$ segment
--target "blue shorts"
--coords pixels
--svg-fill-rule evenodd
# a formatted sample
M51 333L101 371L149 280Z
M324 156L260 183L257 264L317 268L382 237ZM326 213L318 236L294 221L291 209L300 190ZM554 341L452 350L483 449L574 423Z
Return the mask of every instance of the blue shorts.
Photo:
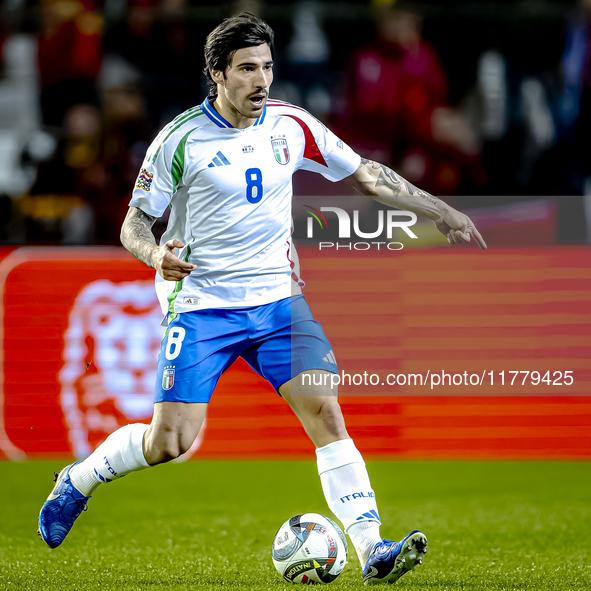
M155 392L155 402L169 401L190 403L208 402L221 375L240 355L259 374L270 382L278 392L279 387L303 371L317 369L337 373L337 365L330 345L319 323L315 321L303 295L298 295L265 305L238 309L208 309L182 313L173 319L161 344Z

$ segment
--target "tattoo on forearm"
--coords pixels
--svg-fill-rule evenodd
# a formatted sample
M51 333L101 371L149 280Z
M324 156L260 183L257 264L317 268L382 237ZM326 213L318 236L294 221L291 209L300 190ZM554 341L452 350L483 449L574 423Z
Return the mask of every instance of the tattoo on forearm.
M379 165L381 169L379 175L378 179L376 182L376 188L380 186L384 186L390 189L395 197L399 196L403 188L407 188L408 183L396 175L393 171L382 165ZM408 192L412 195L410 188L408 188Z
M389 168L381 164L362 158L361 162L365 165L369 165L375 170L379 170L379 176L377 181L375 187L384 186L388 188L392 191L394 197L398 197L403 192L411 196L417 196L425 200L432 205L437 205L438 201L430 194L418 188L399 175Z
M156 241L151 229L157 218L149 215L138 208L131 208L123 224L121 232L121 241L124 247L136 258L147 265L152 267L152 261L151 256L156 246Z

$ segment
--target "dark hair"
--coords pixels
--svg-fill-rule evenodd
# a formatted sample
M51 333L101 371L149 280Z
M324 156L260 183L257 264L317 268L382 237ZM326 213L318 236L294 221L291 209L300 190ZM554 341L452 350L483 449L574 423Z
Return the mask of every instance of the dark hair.
M209 86L209 94L211 98L217 96L217 85L211 77L210 70L218 70L225 71L226 67L230 66L235 53L239 49L261 45L265 43L269 45L272 57L274 57L274 49L273 45L274 33L270 26L264 21L251 13L244 12L236 16L226 19L208 35L205 45L205 62L204 73L207 78Z

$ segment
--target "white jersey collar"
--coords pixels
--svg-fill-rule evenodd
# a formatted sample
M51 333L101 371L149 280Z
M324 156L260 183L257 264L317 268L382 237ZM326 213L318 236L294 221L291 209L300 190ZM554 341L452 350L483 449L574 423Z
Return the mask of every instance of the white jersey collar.
M201 105L201 107L204 113L215 125L221 128L234 128L229 122L218 113L210 102L207 96ZM256 120L252 127L262 124L266 116L266 104L260 117L256 119Z

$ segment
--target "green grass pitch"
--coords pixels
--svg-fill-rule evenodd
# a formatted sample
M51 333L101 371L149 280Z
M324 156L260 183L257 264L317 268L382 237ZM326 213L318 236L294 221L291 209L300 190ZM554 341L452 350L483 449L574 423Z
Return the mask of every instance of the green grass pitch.
M215 462L201 461L161 466L100 487L61 548L49 550L36 534L38 512L53 483L53 471L61 468L64 463L54 462L0 463L0 589L96 590L148 590L205 589L226 590L293 589L275 571L270 558L271 541L277 528L290 516L307 511L330 515L322 494L314 462ZM372 462L368 464L384 525L381 534L395 540L414 529L422 529L430 540L424 565L395 584L404 589L454 590L591 589L591 466L587 463L535 462ZM352 547L345 572L331 585L335 589L362 589L359 563Z

